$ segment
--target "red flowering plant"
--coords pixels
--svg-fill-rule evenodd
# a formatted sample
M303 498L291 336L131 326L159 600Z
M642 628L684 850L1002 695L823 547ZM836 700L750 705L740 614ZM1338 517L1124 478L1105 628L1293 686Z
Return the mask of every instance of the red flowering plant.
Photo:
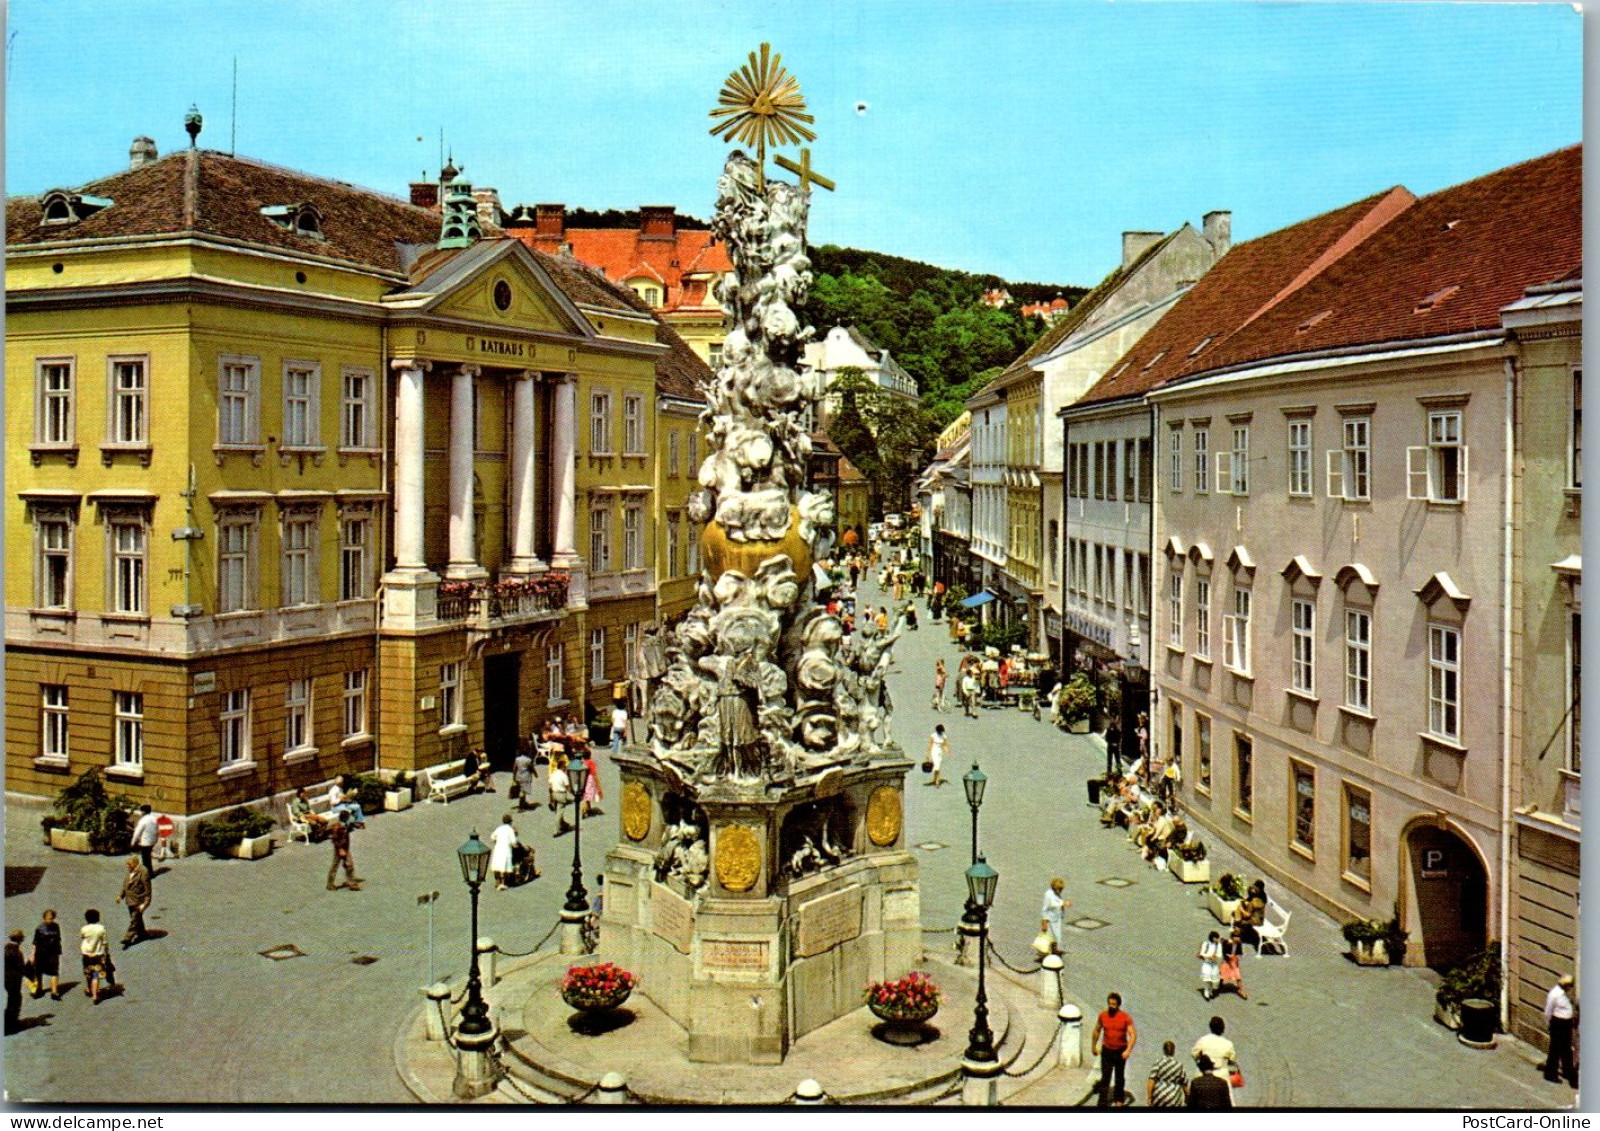
M609 962L594 965L570 967L560 984L560 991L563 1001L577 1009L609 1008L618 1005L627 998L638 982L637 976Z
M528 582L528 586L531 591L544 594L565 596L570 583L570 573L552 570L532 577Z
M867 986L864 994L866 1003L874 1014L886 1020L925 1020L936 1013L942 1000L942 991L926 974L914 971L897 980L876 982Z
M475 592L475 586L473 582L465 580L447 580L440 582L437 592L438 598L449 598L470 596Z

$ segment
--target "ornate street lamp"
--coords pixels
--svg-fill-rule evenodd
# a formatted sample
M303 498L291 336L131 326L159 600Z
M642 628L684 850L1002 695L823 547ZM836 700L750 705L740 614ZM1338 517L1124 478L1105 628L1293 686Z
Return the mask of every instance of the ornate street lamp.
M574 846L571 881L560 917L562 924L562 953L583 954L582 926L589 912L588 894L583 882L580 839L581 835L581 803L588 782L589 772L586 763L575 756L569 763L568 772L573 798L573 826Z
M971 862L975 865L979 861L978 848L978 819L988 778L983 774L975 760L971 769L963 777L962 781L972 820L971 849ZM980 917L970 893L958 928L958 952L956 961L958 965L971 965L971 943L978 935L980 928Z
M998 872L981 855L965 872L971 905L976 909L978 920L978 979L973 1026L969 1033L969 1043L963 1059L963 1070L966 1080L963 1103L969 1106L991 1106L995 1103L997 1078L1001 1070L994 1044L993 1034L989 1026L985 979L988 913L993 904L998 881Z
M490 1050L497 1034L482 994L477 942L479 933L479 891L488 874L490 850L478 837L474 829L469 839L457 851L463 877L469 888L471 903L470 967L465 1001L456 1031L456 1044L460 1054L453 1090L458 1098L473 1098L486 1094L496 1086L498 1069Z

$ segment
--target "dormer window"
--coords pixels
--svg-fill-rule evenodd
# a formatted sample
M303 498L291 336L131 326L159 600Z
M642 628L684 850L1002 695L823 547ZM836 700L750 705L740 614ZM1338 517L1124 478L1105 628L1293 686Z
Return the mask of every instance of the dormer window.
M46 225L63 225L75 223L109 207L115 202L111 199L76 193L69 193L63 190L55 190L42 197L42 223Z
M324 239L322 228L322 216L319 209L312 203L302 202L297 204L265 206L260 209L261 213L279 227L295 234L319 240Z

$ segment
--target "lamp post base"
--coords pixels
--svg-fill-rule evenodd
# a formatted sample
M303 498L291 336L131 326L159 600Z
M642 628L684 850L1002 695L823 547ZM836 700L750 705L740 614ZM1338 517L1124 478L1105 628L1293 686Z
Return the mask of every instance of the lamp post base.
M957 951L954 963L960 967L974 968L977 964L978 943L982 925L963 919L957 925Z
M455 1036L455 1044L458 1052L456 1073L452 1089L455 1097L463 1100L481 1097L496 1089L501 1075L501 1069L495 1051L495 1046L499 1038L498 1028L493 1024L485 1034L463 1034L458 1030Z
M997 1061L974 1061L965 1057L961 1065L963 1078L962 1089L962 1106L991 1107L999 1106L998 1093L998 1082L1004 1067Z
M582 928L588 913L563 910L560 914L560 953L567 955L581 955L586 953L582 936Z

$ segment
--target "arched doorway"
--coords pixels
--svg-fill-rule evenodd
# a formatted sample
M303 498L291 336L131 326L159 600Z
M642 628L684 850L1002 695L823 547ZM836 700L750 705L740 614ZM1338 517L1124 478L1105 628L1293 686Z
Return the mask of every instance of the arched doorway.
M1408 918L1414 947L1419 941L1423 964L1442 971L1482 950L1487 942L1488 888L1486 869L1472 845L1449 827L1419 822L1411 827L1404 838L1404 866L1414 898L1414 914Z

